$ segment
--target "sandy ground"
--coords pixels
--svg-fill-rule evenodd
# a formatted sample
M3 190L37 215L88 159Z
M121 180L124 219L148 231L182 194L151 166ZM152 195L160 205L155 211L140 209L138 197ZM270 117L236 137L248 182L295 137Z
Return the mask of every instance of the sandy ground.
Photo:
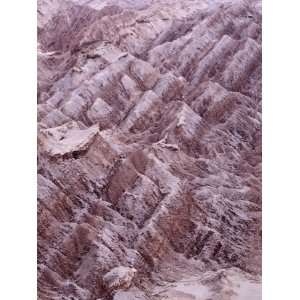
M163 287L156 291L157 299L165 300L169 299L176 300L261 300L261 284L259 279L250 278L236 269L222 271L218 276L209 274L208 276L186 278L167 286Z

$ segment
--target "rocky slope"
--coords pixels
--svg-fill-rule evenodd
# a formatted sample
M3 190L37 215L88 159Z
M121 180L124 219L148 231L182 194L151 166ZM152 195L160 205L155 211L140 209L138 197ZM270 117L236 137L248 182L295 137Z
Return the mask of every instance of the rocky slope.
M260 299L261 246L261 20L260 3L256 1L204 1L154 0L135 1L39 0L38 5L38 296L40 300L153 299L253 299Z

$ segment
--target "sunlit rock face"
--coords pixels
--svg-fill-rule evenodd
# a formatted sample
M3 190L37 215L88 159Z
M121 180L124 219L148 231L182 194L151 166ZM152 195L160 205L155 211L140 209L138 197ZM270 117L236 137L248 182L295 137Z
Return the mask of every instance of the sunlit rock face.
M260 1L208 1L150 0L136 1L38 0L38 270L38 297L42 300L111 300L158 299L231 300L260 299L261 248L261 22Z

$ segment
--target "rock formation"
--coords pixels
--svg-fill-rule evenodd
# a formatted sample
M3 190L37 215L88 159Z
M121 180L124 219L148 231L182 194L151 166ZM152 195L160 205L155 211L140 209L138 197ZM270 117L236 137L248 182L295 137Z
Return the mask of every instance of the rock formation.
M119 0L38 0L38 264L38 299L43 300L102 300L166 299L227 300L260 299L261 245L261 13L260 2L253 0L187 0L145 0L141 1Z
M113 269L111 271L104 275L103 280L105 287L110 291L122 289L128 289L130 286L137 270L133 268L124 267L120 266Z

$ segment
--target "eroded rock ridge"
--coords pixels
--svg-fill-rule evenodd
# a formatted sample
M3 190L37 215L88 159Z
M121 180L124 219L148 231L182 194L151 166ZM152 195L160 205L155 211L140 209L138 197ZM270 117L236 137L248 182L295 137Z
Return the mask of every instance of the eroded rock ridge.
M259 283L261 268L261 20L260 2L255 1L187 1L171 0L161 1L39 0L38 5L38 246L38 296L40 300L159 299L241 299L246 299L247 289L256 288ZM199 289L183 289L184 278L195 280L196 275ZM234 279L242 284L228 286ZM252 300L261 299L253 292ZM177 282L173 288L169 288L170 282Z

